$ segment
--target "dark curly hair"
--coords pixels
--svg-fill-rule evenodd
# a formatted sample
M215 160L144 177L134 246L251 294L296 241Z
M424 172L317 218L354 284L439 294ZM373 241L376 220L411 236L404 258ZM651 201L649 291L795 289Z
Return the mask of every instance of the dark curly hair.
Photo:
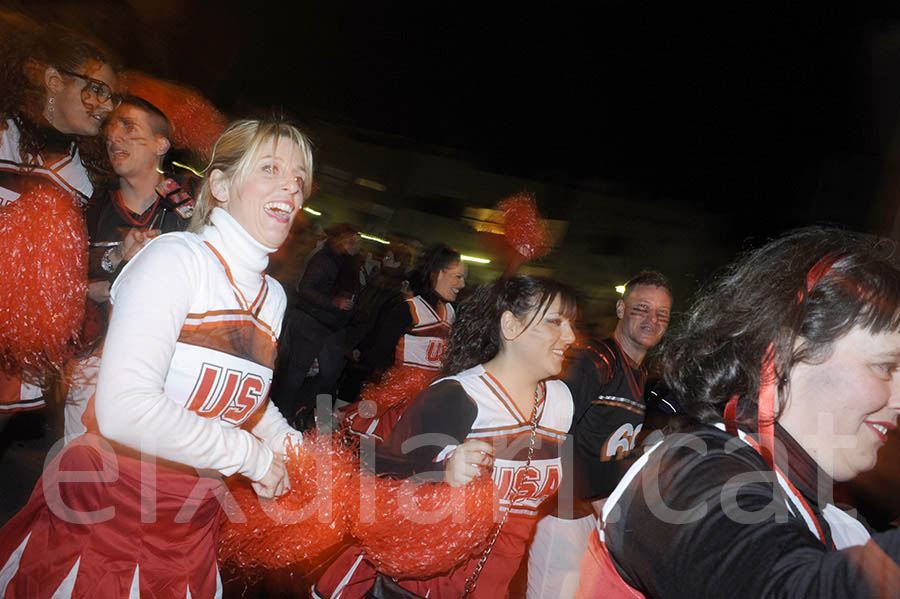
M873 334L900 329L900 270L891 241L829 227L812 227L796 230L740 257L716 280L699 293L685 320L663 342L662 359L666 382L679 399L688 416L705 423L721 421L725 405L732 396L739 396L737 418L740 427L755 431L762 361L770 345L773 351L775 380L780 403L776 408L776 421L789 397L791 368L798 363L820 363L829 357L833 343L857 326ZM817 272L825 272L819 281L811 274Z
M13 119L20 131L19 154L22 161L39 154L47 144L42 111L46 101L46 90L43 80L43 73L47 66L78 72L88 61L109 64L114 70L118 70L118 64L112 53L96 41L62 26L54 24L40 25L16 13L1 13L0 18L0 90L0 128L6 128L6 119ZM93 179L108 176L109 171L105 150L101 144L88 142L89 138L75 137L84 163Z
M456 320L452 328L448 348L443 361L442 375L449 376L490 360L497 354L501 347L500 316L508 310L521 320L528 318L528 326L543 316L557 297L561 299L561 313L574 320L577 310L577 301L574 292L567 286L553 279L535 276L518 275L507 279L500 279L480 287L459 306Z
M435 280L439 272L461 261L461 254L454 249L444 244L437 244L427 250L412 272L410 278L410 285L414 294L419 295L425 295L433 289Z

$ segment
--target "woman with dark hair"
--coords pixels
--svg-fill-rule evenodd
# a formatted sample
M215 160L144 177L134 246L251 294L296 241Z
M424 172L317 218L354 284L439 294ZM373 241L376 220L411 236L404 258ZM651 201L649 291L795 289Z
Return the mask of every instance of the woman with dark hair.
M98 144L88 160L83 155L84 141L99 134L105 116L118 105L116 66L109 52L98 43L61 26L49 25L43 27L15 24L5 19L0 29L6 36L3 49L5 62L2 77L4 93L0 97L0 158L5 166L0 176L0 206L12 202L28 189L28 184L49 181L59 186L84 204L90 198L93 188L92 180L101 175L103 160L102 149Z
M104 118L118 103L116 70L109 53L97 43L63 27L52 25L42 27L11 15L1 15L0 20L2 70L0 74L0 180L0 209L18 200L34 201L30 194L40 185L81 206L87 203L105 160L99 144L87 150L86 141L99 134ZM43 372L6 372L0 371L0 420L15 412L43 407ZM45 253L63 242L58 239L46 239ZM18 264L23 269L35 268L33 264ZM72 227L83 227L80 221Z
M723 276L700 295L682 326L664 342L665 378L692 422L649 451L631 468L606 503L582 567L579 597L895 597L900 586L900 530L871 535L864 525L832 504L832 485L875 467L877 452L897 423L900 400L900 273L892 243L830 228L809 228L793 232L741 257Z
M363 388L358 404L350 408L344 424L352 434L381 441L387 436L415 395L436 377L441 367L447 340L456 317L452 303L465 285L466 269L459 252L440 243L428 251L411 277L411 287L416 296L384 308L374 334L374 341L361 359L367 368L376 374L380 379Z
M288 441L302 441L267 397L285 305L285 294L278 283L264 273L269 257L284 241L310 190L313 167L309 141L301 131L284 122L246 120L233 123L216 142L188 231L157 236L123 268L111 289L112 311L95 394L86 410L89 432L75 439L48 465L28 504L0 530L0 597L221 597L222 587L216 563L218 533L226 491L222 478L241 474L261 498L273 498L285 493L290 485L283 457Z
M376 471L404 478L424 474L458 488L485 471L490 471L499 489L502 520L488 549L473 547L471 557L446 574L425 580L400 580L398 584L419 596L460 597L465 589L468 597L503 598L523 556L542 502L554 495L560 484L560 446L571 423L573 407L571 395L563 382L553 379L562 368L565 351L575 339L571 323L576 311L575 297L569 289L555 281L539 277L517 276L482 287L462 304L443 365L443 377L417 396L376 454ZM377 573L359 549L350 549L329 569L313 590L314 597L361 597L373 583Z

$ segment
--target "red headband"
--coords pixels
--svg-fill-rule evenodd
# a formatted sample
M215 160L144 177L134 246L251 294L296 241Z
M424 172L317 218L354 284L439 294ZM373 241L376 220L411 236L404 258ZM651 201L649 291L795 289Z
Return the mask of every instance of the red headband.
M760 386L758 398L757 427L759 438L760 452L768 464L774 468L774 451L775 395L776 379L774 367L774 344L770 343L763 357L760 375ZM811 267L807 274L805 288L798 289L797 304L802 303L815 286L824 278L838 260L844 256L833 252L824 256ZM727 428L732 434L736 434L737 411L738 396L734 395L726 404L724 417Z

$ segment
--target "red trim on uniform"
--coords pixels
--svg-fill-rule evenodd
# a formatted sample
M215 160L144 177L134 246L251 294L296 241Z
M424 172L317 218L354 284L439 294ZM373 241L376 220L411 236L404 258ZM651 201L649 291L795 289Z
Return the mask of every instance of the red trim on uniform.
M49 171L40 167L34 169L24 173L19 169L0 167L0 173L6 173L17 176L17 178L23 178L23 176L29 178L35 178L41 181L49 181L59 187L65 192L82 198L86 197L85 194L66 181L60 174L53 171ZM12 189L21 195L27 192L27 189ZM0 165L7 162L0 161Z
M415 327L419 322L416 308L415 307L415 298L411 298L406 300L411 314L412 320L412 327Z
M224 268L227 278L240 305L250 313L251 308L267 290L267 282L265 275L261 275L262 286L256 298L252 304L248 302L234 280L229 266L223 257L209 241L203 241L214 254Z
M601 541L597 529L591 532L588 543L588 548L582 562L580 572L580 583L575 595L575 599L595 599L599 597L606 599L645 599L644 595L626 583L616 569L605 543Z
M196 331L210 327L225 326L248 327L253 327L258 331L274 339L275 335L265 323L255 319L251 315L244 313L245 318L241 318L232 320L205 320L196 324L183 324L182 330Z
M421 369L436 372L440 371L440 366L436 366L432 364L428 364L407 360L403 360L402 365Z
M781 475L793 494L797 498L815 526L818 537L822 543L828 546L825 535L821 526L813 511L805 499L782 470L775 464L772 469ZM762 455L763 449L751 436L747 435L742 439L746 442L758 452ZM835 549L834 544L832 543L830 548Z
M251 306L251 310L254 316L258 316L261 309L264 304L268 294L268 287L267 283L264 278L265 283L261 288L260 292L254 302Z
M146 217L142 220L133 216L134 213L125 205L120 189L115 189L110 194L113 201L113 206L122 218L124 220L131 225L138 228L146 226L154 215L157 207L160 202L160 196L156 193L156 199L150 208L145 211Z
M484 427L471 430L473 434L479 434L493 432L510 431L514 430L519 431L526 430L530 430L530 422L528 423L516 423L515 425L511 425L491 427ZM560 431L539 424L536 431L540 432L542 429L545 431L558 434L563 437L568 433L565 431Z
M495 377L485 370L482 378L488 387L501 403L510 413L515 419L521 423L527 422L526 418L512 400L503 386ZM497 389L490 383L493 382Z
M646 410L633 406L624 403L619 401L605 400L595 400L591 403L594 405L602 405L609 406L626 410L636 414L645 414Z
M38 410L46 407L46 401L42 398L37 398L32 400L22 400L12 404L0 405L0 414L10 414L22 412Z
M613 373L612 365L606 355L600 352L592 345L576 344L576 349L587 349L589 350L598 357L601 358L606 365L607 373L607 377L610 378L612 377ZM594 361L595 367L598 365L596 361Z
M21 377L17 375L4 372L0 369L0 405L9 405L17 403L21 397Z
M438 320L438 321L442 321L443 319L437 311L429 304L427 300L426 300L420 296L416 296L421 299L421 303L425 305L426 309L431 312L432 316Z
M263 365L270 365L274 363L276 347L271 335L255 327L251 322L212 322L194 326L184 325L180 333L177 341L187 345L198 346L236 356Z
M449 334L450 326L448 323L442 321L437 323L426 325L412 329L406 333L413 336L433 336L431 333L433 329L444 329L445 335Z
M631 365L631 360L613 334L611 338L615 344L621 358L625 360L625 366L622 370L626 373L626 382L633 398L643 398L643 391L646 374L642 367L639 364L636 369L642 374L642 380L640 386L634 376L634 370Z

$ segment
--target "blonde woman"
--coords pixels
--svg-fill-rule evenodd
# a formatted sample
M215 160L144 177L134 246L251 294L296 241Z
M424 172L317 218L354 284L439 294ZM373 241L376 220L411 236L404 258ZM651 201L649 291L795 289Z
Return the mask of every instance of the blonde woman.
M238 121L217 141L189 232L162 235L148 244L123 270L110 291L113 308L95 398L87 411L96 415L94 432L75 441L48 467L29 504L0 531L0 596L125 596L220 597L221 589L215 554L225 476L246 476L261 497L278 497L290 487L281 454L286 438L297 435L267 398L286 295L276 281L264 274L269 255L282 244L310 189L313 163L308 139L293 126L278 122ZM69 484L71 470L81 470L78 484Z

